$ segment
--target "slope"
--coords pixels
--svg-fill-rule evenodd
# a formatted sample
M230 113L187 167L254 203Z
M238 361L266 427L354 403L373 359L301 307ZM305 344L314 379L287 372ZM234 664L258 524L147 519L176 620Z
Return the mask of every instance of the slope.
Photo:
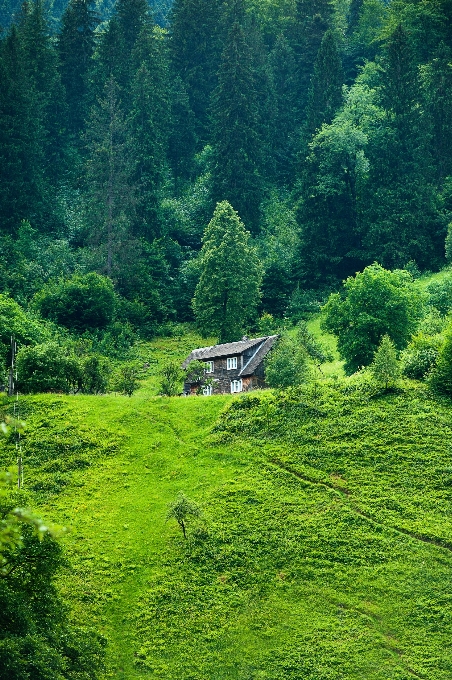
M409 388L387 395L372 395L337 383L276 396L259 392L242 398L149 398L142 392L131 398L41 395L27 400L26 479L43 516L72 528L63 538L72 567L61 577L61 589L73 608L76 621L100 628L110 640L107 677L134 680L147 678L309 680L451 678L452 654L449 649L452 620L450 577L452 558L450 497L452 473L449 444L452 432L450 403L433 400L422 388ZM167 506L181 490L203 508L203 519L190 526L186 542L175 524L165 521ZM13 451L7 447L2 456L13 461Z

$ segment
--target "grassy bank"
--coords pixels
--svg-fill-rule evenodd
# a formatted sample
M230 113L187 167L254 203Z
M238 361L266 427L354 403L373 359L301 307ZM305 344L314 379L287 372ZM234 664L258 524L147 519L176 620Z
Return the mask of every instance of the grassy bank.
M325 385L322 390L310 388L282 399L256 393L247 398L149 398L145 389L133 397L43 396L27 398L27 434L24 441L26 484L43 517L71 528L63 539L71 565L59 582L78 622L98 628L109 638L107 677L134 680L148 678L305 680L451 678L452 654L448 651L452 625L450 588L452 517L450 510L452 413L449 403L434 401L423 389L406 386L404 392L372 396ZM180 490L198 503L204 515L189 526L187 542L174 522L166 520L167 507ZM3 463L13 462L14 451L6 446L2 453Z

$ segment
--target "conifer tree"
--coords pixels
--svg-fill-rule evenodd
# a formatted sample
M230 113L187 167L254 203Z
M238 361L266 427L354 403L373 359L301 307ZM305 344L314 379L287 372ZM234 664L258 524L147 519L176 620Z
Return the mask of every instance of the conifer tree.
M374 355L374 358L370 367L370 371L374 380L378 383L383 384L386 391L389 385L397 380L401 374L401 368L397 356L397 351L394 344L388 335L384 335L378 348Z
M324 35L317 55L310 87L307 107L305 132L308 139L322 124L331 122L342 101L342 88L344 77L341 60L333 31L329 30Z
M201 143L205 143L209 137L209 110L211 95L218 83L217 74L219 68L224 38L224 20L225 0L175 0L171 11L170 40L173 67L176 74L182 81L188 95L189 105L194 114L196 126L195 131Z
M95 44L94 32L97 22L97 16L91 8L91 0L70 0L62 18L62 26L58 41L58 47L60 59L60 67L62 82L66 92L66 98L68 106L68 123L70 131L75 135L79 135L83 127L87 113L88 73Z
M432 130L432 153L434 157L437 177L441 185L445 177L452 174L452 50L442 42L435 56L429 64L425 66L422 72L427 111L431 122Z
M259 171L262 156L261 141L258 135L259 124L257 99L251 52L246 42L243 29L237 21L231 27L223 55L219 75L219 83L213 97L212 111L214 152L214 164L212 172L212 189L214 201L227 200L234 206L252 231L256 231L258 226L260 204L262 196L262 182Z
M250 242L250 234L246 230L237 213L228 202L224 201L217 204L213 217L204 234L200 257L201 275L193 300L193 308L198 325L205 336L212 334L218 335L220 343L239 340L245 329L247 324L254 316L260 296L260 285L262 277L261 265L254 248Z
M93 241L98 244L102 261L102 268L110 278L117 274L122 247L129 237L129 228L133 217L134 199L134 188L131 181L131 168L130 157L127 145L127 127L119 96L119 87L112 75L105 85L103 98L92 109L85 138L88 146L87 175L90 201L89 206Z
M0 184L0 221L2 230L13 233L18 229L22 219L32 219L39 222L44 220L48 207L48 185L45 177L44 132L40 102L24 62L24 55L17 29L13 26L9 34L0 46L0 162L2 177Z
M159 235L158 212L158 198L166 167L166 158L171 121L168 63L165 42L161 29L145 24L138 39L132 56L136 71L131 86L130 96L131 108L129 119L129 147L133 169L132 180L136 188L136 200L134 226L135 233L151 239Z
M333 3L329 0L296 0L296 12L294 25L292 33L292 41L296 56L298 73L297 94L299 101L300 111L303 112L307 103L310 80L312 76L315 62L324 34L331 26L333 14Z
M409 38L403 27L399 24L388 39L382 61L380 75L380 99L386 113L383 123L369 139L368 149L370 165L368 191L363 197L364 219L369 226L364 242L369 259L376 259L389 267L400 267L412 260L423 266L443 258L445 230L438 212L433 184L433 167L429 149L429 122L421 106L422 96L418 67L415 61Z
M296 96L296 65L294 52L286 38L280 34L269 57L269 63L273 78L276 111L273 129L273 143L276 177L282 183L289 183L293 176L298 145L297 134L300 122L297 117L298 111Z
M21 43L24 65L31 86L35 93L35 114L41 117L43 128L41 138L43 145L45 157L45 169L47 176L56 182L65 168L65 152L67 142L65 124L67 109L64 90L58 68L57 54L50 36L45 14L41 0L32 0L23 4L18 27L18 35Z
M195 117L190 105L189 98L183 82L180 77L176 76L172 82L171 93L171 129L169 137L168 150L168 159L174 175L176 192L178 192L179 186L193 175L194 159L197 142Z

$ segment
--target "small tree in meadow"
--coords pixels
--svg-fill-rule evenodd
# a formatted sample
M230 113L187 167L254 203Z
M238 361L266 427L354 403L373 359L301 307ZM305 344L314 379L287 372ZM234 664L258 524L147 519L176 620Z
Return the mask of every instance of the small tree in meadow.
M177 396L180 392L180 383L182 379L182 372L179 364L175 361L171 361L163 367L160 374L161 378L159 388L159 393L164 396Z
M439 355L437 363L430 376L429 382L431 387L435 390L446 395L452 396L452 322L448 327L444 335L444 342L439 352Z
M281 339L277 345L268 356L265 363L265 374L267 384L271 387L281 389L302 384L308 380L309 374L308 358L305 349L293 338L286 336Z
M183 533L185 539L187 538L186 533L186 528L188 517L199 517L201 513L199 506L193 501L189 499L182 493L180 493L175 500L168 508L167 519L175 519L179 525Z
M113 389L120 392L125 395L131 397L133 393L137 390L140 385L139 376L139 366L134 362L128 362L120 365L113 379L112 384Z
M390 383L394 383L401 375L401 368L397 356L397 351L394 344L388 335L384 335L381 341L380 345L375 353L373 361L370 367L371 374L376 382L380 384L384 384L386 390Z

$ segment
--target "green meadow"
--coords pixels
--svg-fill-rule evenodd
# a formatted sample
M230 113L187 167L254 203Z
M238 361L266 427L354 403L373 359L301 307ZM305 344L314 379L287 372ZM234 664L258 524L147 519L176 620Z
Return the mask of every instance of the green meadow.
M452 592L450 579L452 564L452 409L449 401L436 400L421 386L408 383L384 396L336 379L279 395L261 391L240 398L218 397L165 398L153 396L152 377L133 397L41 395L22 399L27 426L23 441L26 486L32 504L46 520L68 529L61 537L69 561L58 583L77 623L100 630L108 640L106 678L133 680L153 678L185 680L352 680L451 679ZM200 506L203 515L189 523L187 541L174 520L166 521L167 507L181 491ZM14 448L2 445L2 465L14 463Z

